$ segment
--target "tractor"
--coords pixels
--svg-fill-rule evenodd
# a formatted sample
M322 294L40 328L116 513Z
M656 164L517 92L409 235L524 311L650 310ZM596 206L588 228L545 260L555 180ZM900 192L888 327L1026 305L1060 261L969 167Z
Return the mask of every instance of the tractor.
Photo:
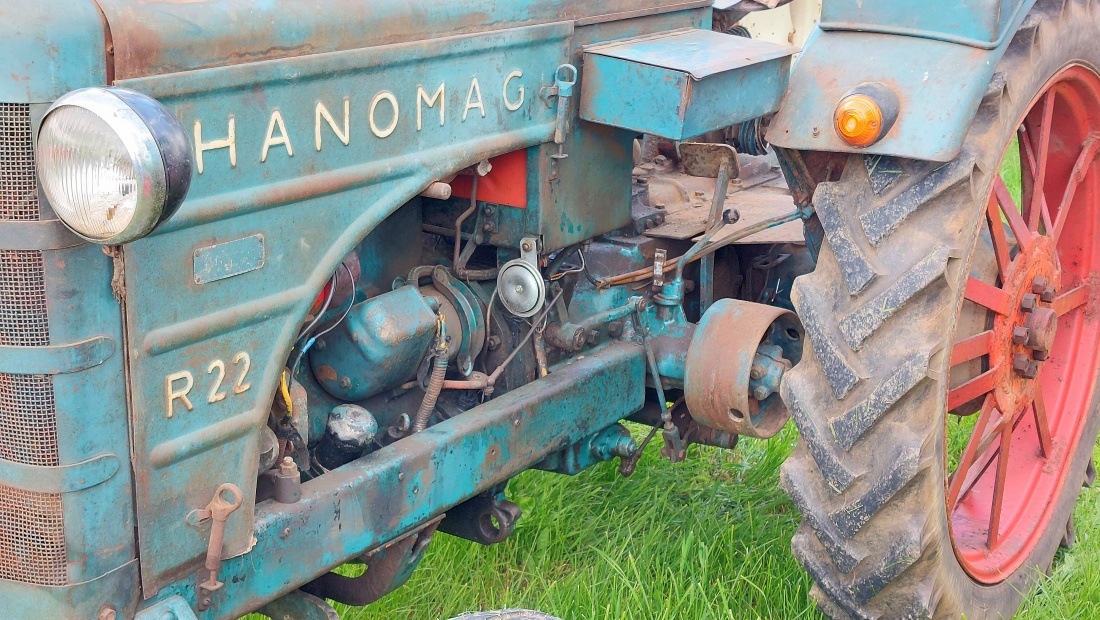
M0 495L0 617L7 619L215 620L257 613L281 620L333 620L332 602L368 606L407 581L435 537L447 534L490 546L509 539L522 512L508 496L507 481L530 468L569 475L611 460L629 477L647 446L680 463L693 443L733 450L739 441L771 438L793 420L800 440L782 469L782 484L803 518L790 547L813 581L812 598L830 618L1008 618L1074 534L1072 512L1081 488L1093 483L1100 347L1100 183L1100 3L1096 0L823 0L815 25L787 39L753 38L752 22L791 8L788 0L370 0L5 0L0 5ZM542 619L538 612L508 611L483 617Z

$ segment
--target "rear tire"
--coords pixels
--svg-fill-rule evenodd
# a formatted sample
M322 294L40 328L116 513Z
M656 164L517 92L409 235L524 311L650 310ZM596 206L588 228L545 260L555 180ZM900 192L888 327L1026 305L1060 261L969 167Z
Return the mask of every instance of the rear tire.
M947 508L947 392L953 387L949 365L974 251L985 220L986 205L1005 149L1039 92L1070 63L1100 68L1100 2L1040 0L1013 39L971 127L960 155L948 165L852 155L837 182L820 183L813 200L827 237L814 272L795 281L793 300L814 351L785 377L782 393L802 436L783 469L781 481L804 517L792 543L793 553L815 581L812 593L822 611L833 618L1011 618L1040 573L1047 571L1061 542L1069 542L1073 507L1087 474L1100 419L1094 390L1059 471L1065 472L1043 517L1041 534L1029 541L1021 564L996 579L979 580L960 559Z

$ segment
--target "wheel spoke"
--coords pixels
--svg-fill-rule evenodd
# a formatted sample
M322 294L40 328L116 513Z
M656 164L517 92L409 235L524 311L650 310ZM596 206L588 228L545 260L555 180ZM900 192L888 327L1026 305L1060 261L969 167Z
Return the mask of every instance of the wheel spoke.
M967 281L964 296L968 300L984 307L999 314L1004 315L1008 314L1009 299L1008 295L1004 290L970 276Z
M1000 446L991 513L989 522L988 545L991 550L995 548L999 534L1000 520L1004 499L1004 491L1007 478L1011 443L1014 425L1001 429L1000 438Z
M989 354L990 352L993 340L993 330L988 330L957 342L953 344L949 366L954 366L974 359Z
M978 442L972 439L967 445L956 469L950 479L947 504L949 512L953 510L958 500L962 486L978 454ZM985 398L973 431L973 436L981 436L985 431L994 410L994 397L990 394Z
M1056 219L1051 236L1056 244L1068 218L1068 213L1078 187L1083 182L1089 171L1100 147L1100 134L1091 133L1082 145L1078 158L1075 163L1056 215Z
M947 403L947 409L952 410L976 398L992 391L994 387L994 380L996 372L999 368L995 367L986 372L979 375L948 392Z
M1044 191L1048 160L1055 98L1051 89L1044 97L1042 104L1042 112L1039 129L1039 141L1035 172L1035 181L1030 208L1033 212L1038 212L1041 207Z
M979 433L976 428L974 434L970 434L970 441L967 445L968 451L971 443L974 445L975 462L978 456L983 456L980 468L971 463L970 468L964 471L960 466L956 471L961 481L959 488L959 493L956 502L963 501L969 492L988 471L989 467L1001 452L1001 445L997 446L987 453L994 440L998 439L1005 427L1009 426L1010 418L1002 411L996 410L1000 415L993 427L986 432L981 434L981 439L975 440ZM1016 429L1016 424L1012 423L1012 428ZM1019 423L1020 418L1015 421Z
M1031 244L1033 234L1017 208L1002 178L998 174L994 181L994 192L1003 214L1015 236L1018 244L1022 250L1028 249ZM1038 209L1040 205L1036 203L1034 208Z
M1044 458L1048 458L1052 453L1052 439L1049 427L1041 385L1037 385L1036 394L1032 404L1032 408L1035 415L1037 432L1039 437L1041 454Z
M1018 143L1023 153L1021 157L1021 185L1022 203L1026 206L1031 204L1034 197L1035 181L1034 175L1037 166L1035 156L1026 126L1021 125L1018 131ZM1041 211L1037 214L1033 209L1028 208L1028 221L1029 229L1037 232L1040 215L1042 223L1046 231L1053 231L1053 224L1050 214L1045 193L1039 192L1041 204Z
M993 248L1002 282L1005 281L1011 261L1010 253L1007 238L1001 218L995 193L991 194L987 207L988 222Z
M1085 304L1088 300L1090 293L1090 286L1087 284L1083 284L1057 297L1052 304L1052 308L1058 316L1064 315Z

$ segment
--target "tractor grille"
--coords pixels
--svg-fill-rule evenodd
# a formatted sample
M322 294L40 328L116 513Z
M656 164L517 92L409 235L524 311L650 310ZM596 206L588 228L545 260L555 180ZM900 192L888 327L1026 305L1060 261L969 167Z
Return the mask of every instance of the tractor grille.
M14 220L31 221L40 219L38 189L33 156L32 135L29 105L0 103L0 220Z
M65 541L61 494L29 492L0 484L0 578L41 585L58 586L67 583ZM58 466L59 460L53 378L48 375L28 375L0 373L0 459L29 465ZM0 344L19 346L48 346L50 342L42 252L37 250L0 250ZM27 105L0 103L0 227L6 221L34 221L40 219L37 181L35 177L30 109Z

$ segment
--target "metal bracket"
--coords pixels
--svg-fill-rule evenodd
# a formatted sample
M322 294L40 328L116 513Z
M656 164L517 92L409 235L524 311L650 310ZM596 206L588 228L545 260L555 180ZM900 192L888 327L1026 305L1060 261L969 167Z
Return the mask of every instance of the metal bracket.
M523 513L518 505L503 498L503 494L490 491L470 499L447 512L447 518L442 521L439 527L440 531L485 545L496 544L508 538L514 531L515 523Z
M533 266L537 269L539 267L538 262L540 240L536 237L523 237L520 242L520 258Z
M551 161L550 180L557 179L557 162L568 157L564 150L564 144L568 123L568 114L573 92L578 76L578 69L573 64L562 64L556 69L554 90L557 97L557 106L554 136L553 140L557 147L557 152L550 155Z

